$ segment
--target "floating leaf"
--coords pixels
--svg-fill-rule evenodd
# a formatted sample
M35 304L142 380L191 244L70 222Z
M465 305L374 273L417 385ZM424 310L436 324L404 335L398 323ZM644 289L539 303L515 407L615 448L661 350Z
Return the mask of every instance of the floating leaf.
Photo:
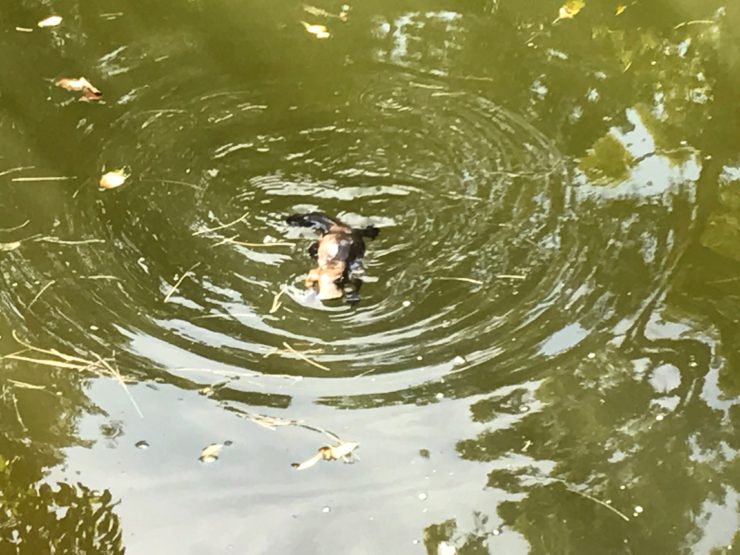
M359 443L349 442L341 442L332 446L322 446L314 456L301 463L293 463L292 466L297 470L303 470L311 467L321 460L342 460L348 463L353 462L353 451L359 447Z
M220 453L224 446L224 444L220 443L212 443L205 447L202 451L199 457L199 460L204 463L208 463L213 462L218 459Z
M310 24L304 21L301 21L302 26L303 25L307 32L313 35L319 39L325 39L331 36L326 26L319 24Z
M564 19L571 19L581 11L585 5L585 0L568 0L559 10L559 14L557 19L554 21L558 21Z
M627 6L623 4L618 4L616 7L615 11L615 15L617 15L617 16L623 13L627 8Z
M56 85L66 90L78 92L83 92L83 98L90 100L100 100L102 97L102 92L95 87L84 77L78 78L63 78L56 81Z
M63 18L59 16L54 15L46 18L38 22L38 27L42 28L55 27L61 24Z
M17 241L13 242L5 243L0 243L0 251L11 251L16 249L20 247L21 243Z
M113 189L123 185L130 175L122 169L106 172L101 178L99 184L101 189Z

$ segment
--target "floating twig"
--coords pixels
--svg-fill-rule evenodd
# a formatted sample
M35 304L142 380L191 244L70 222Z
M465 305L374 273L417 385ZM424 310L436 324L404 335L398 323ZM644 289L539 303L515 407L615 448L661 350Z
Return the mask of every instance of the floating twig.
M191 274L191 271L195 268L200 265L200 261L191 266L188 270L186 270L180 278L167 294L164 299L164 302L168 302L171 296L175 293L186 277Z
M272 305L269 311L269 314L272 314L278 311L282 304L280 300L281 296L283 295L285 291L281 290L274 296Z
M30 220L26 220L25 222L17 226L16 226L9 228L4 228L0 229L0 231L5 232L9 232L18 230L24 227L29 223L30 223Z
M510 274L496 274L495 277L499 279L509 279L522 280L526 279L526 275Z
M311 365L325 371L331 372L331 369L316 362L312 360L307 357L302 353L296 350L286 342L283 342L283 346L290 352Z
M470 278L458 277L439 277L438 280L449 281L458 281L470 283L477 285L483 285L483 282L481 281Z
M293 243L285 242L254 243L249 242L245 242L234 240L239 236L237 235L228 238L224 238L219 242L212 246L218 246L224 244L231 244L253 248L285 247L291 247L295 245Z
M0 172L0 177L13 173L29 169L33 169L36 167L34 166L21 166L13 168Z
M56 283L56 280L51 280L42 287L39 291L34 297L27 307L29 311L32 306L47 289Z
M156 179L163 184L170 184L187 186L196 190L203 190L203 188L195 184L183 181L167 179Z
M34 346L20 339L14 329L11 336L25 349L21 351L2 356L0 360L6 359L31 363L61 369L68 369L94 373L100 376L113 378L121 384L132 403L138 414L143 418L143 415L136 402L128 389L118 368L112 365L98 354L92 353L96 360L92 361L73 355L69 355L54 349L45 349ZM42 354L54 358L37 358L22 354L28 351Z
M101 239L66 240L57 237L47 236L39 237L33 239L34 242L44 242L65 245L79 245L101 243L105 243L105 240Z
M605 502L598 499L590 495L583 492L577 490L569 486L564 484L566 490L598 504L602 506L616 514L621 518L627 522L630 521L629 517L614 507Z
M250 214L247 210L243 215L236 219L228 223L217 226L213 228L204 228L193 233L193 236L195 236L220 230L228 228L241 222Z
M717 22L714 20L690 20L688 21L682 22L676 25L675 25L673 29L676 30L686 26L701 24L714 24Z
M12 182L32 182L55 181L61 181L72 180L77 179L77 176L44 176L40 177L20 177L11 179Z

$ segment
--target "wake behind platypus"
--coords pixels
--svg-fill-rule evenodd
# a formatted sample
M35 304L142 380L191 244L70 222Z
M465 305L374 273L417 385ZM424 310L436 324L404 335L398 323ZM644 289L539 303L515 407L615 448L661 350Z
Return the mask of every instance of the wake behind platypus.
M375 238L380 230L372 225L362 229L354 229L338 220L318 212L303 214L295 214L288 217L287 222L292 226L310 227L321 231L322 236L308 248L308 252L317 262L318 266L310 271L305 281L306 288L317 286L319 300L330 300L342 298L346 294L347 302L354 304L359 301L359 292L361 285L362 261L365 251L365 237Z

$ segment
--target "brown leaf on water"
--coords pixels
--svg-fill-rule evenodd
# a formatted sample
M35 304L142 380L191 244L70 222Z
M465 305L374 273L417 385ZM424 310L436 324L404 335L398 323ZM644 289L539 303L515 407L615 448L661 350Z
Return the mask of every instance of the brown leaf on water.
M83 98L89 100L100 100L103 94L84 77L79 78L62 78L55 82L55 85L69 91L79 92L83 92Z
M292 466L297 470L303 470L311 467L321 460L342 460L343 462L350 463L354 461L353 454L354 450L359 447L359 443L351 442L341 442L332 446L323 446L319 448L317 454L301 463L293 463Z
M569 0L560 7L558 17L554 22L564 19L571 19L577 15L581 11L585 5L585 0Z
M55 27L61 24L63 20L61 16L53 15L55 16L50 16L38 22L37 25L40 28L44 28Z
M207 446L202 450L200 455L199 460L204 463L208 463L213 462L218 459L220 453L224 446L224 443L212 443Z

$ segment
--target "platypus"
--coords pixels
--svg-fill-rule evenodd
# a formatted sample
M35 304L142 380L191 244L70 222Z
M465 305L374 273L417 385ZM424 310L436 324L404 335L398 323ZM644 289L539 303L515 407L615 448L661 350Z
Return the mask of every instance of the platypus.
M347 302L353 304L359 301L359 290L361 286L362 259L365 252L365 237L374 238L378 235L379 229L371 225L362 229L354 229L338 220L318 212L303 214L295 214L288 217L287 222L292 226L311 227L322 232L322 236L308 248L308 253L317 261L318 266L310 271L305 281L306 287L318 286L318 299L323 300L340 299L344 294L345 285L351 284L352 288L347 294Z

